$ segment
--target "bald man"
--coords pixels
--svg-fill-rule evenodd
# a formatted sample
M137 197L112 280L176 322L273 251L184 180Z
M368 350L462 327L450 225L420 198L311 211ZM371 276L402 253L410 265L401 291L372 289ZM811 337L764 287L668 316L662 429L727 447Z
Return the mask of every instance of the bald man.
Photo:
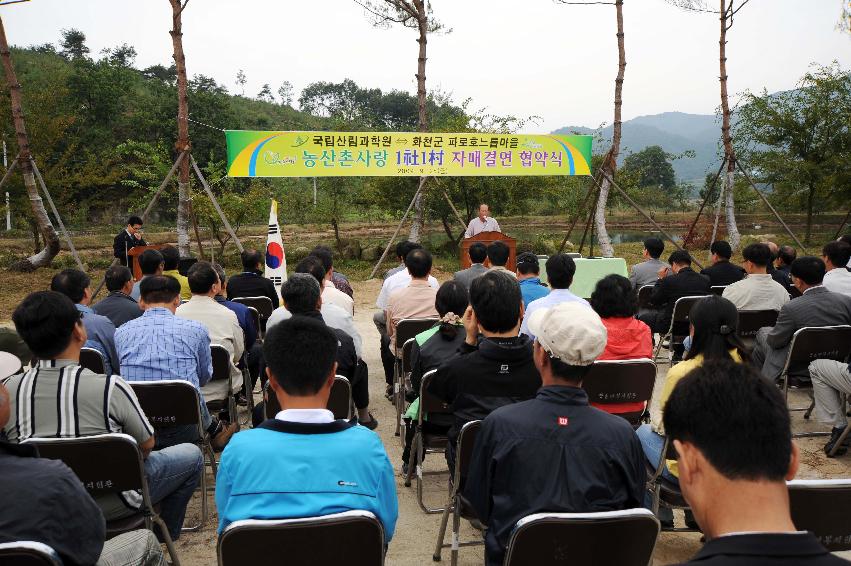
M500 226L494 218L489 216L489 206L483 202L479 207L478 216L470 221L465 232L465 238L470 238L482 232L501 232Z

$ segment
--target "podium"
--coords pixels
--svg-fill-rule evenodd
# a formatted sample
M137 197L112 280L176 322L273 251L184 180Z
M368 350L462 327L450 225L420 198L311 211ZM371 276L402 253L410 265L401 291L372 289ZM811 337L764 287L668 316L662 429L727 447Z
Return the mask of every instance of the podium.
M135 259L145 251L150 249L157 250L163 249L164 245L148 245L146 246L135 246L127 251L128 262L130 262L130 258L132 258L132 265L131 269L133 274L134 281L140 280L142 276L141 269L138 261Z
M516 240L500 232L495 232L482 232L472 237L461 240L461 255L460 259L461 269L465 269L470 267L471 263L469 255L469 246L475 243L481 243L487 246L494 242L500 241L507 245L509 249L509 258L505 268L513 272L516 270ZM491 266L487 258L483 264L488 267Z

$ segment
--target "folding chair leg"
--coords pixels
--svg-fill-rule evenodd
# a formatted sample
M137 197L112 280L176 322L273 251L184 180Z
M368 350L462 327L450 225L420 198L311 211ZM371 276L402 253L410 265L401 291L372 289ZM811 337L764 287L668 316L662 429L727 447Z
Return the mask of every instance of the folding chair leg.
M659 341L656 347L654 354L654 359L653 357L654 362L658 360L659 355L664 342L667 339L671 339L672 337L668 332L664 335L660 334L659 337Z
M834 444L834 445L830 452L829 456L834 457L839 449L842 445L846 438L849 432L850 427L846 425L846 426L840 436Z
M201 498L202 514L200 522L196 525L189 527L185 526L181 528L181 532L195 532L201 529L207 523L208 513L208 506L207 495L208 491L207 487L206 466L202 466L200 474L200 488ZM205 448L201 445L202 453Z
M460 537L460 505L459 498L456 496L453 506L453 526L452 531L451 554L451 566L457 566Z
M414 472L420 464L419 458L414 459L414 455L418 453L418 445L421 432L418 428L412 440L411 450L409 451L408 462L408 472L406 475L404 483L405 487L410 487Z
M433 561L437 562L441 561L441 556L449 515L453 507L452 503L455 498L451 496L443 512L437 540L433 556Z
M394 402L396 414L396 421L395 436L400 436L401 426L401 422L400 397L404 394L402 391L400 375L401 373L400 360L394 356L395 359L394 364Z
M165 544L170 557L172 566L180 566L180 562L174 547L174 544L163 520L158 514L154 513L150 519L159 526Z

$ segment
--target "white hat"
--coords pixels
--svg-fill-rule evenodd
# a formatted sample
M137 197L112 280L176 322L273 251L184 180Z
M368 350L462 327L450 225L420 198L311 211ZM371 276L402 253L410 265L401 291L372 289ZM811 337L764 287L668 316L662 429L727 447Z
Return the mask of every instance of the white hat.
M560 303L550 308L536 310L531 315L528 324L530 330L544 349L552 356L571 366L586 366L592 364L605 348L607 340L607 331L598 314L588 306L574 301Z
M4 351L0 351L0 379L4 379L18 372L22 366L20 359L16 356L10 353Z

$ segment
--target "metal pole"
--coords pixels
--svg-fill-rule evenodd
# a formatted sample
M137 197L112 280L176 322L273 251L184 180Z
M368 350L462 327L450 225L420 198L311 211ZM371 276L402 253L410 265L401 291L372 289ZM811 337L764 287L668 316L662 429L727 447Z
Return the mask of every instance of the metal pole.
M423 187L426 177L421 177L418 188L395 231L391 237L380 258L370 274L369 279L373 278L378 268L384 260L394 240L397 236L408 215Z
M214 195L209 187L194 158L190 152L189 157L191 164L205 191L210 199L222 221L240 253L244 251L244 249L241 243L221 209Z
M581 216L583 209L587 206L590 195L595 194L594 187L596 186L592 183L588 189L582 203L574 216L570 226L567 231L558 250L558 253L562 253L571 234Z
M11 166L9 166L4 175L0 181L0 187L2 187L6 182L11 174L17 166L17 156L12 162Z
M692 236L693 232L705 206L710 199L716 186L721 173L726 163L726 155L722 160L720 167L709 188L693 221L683 241L687 246Z
M4 168L8 168L7 157L7 146L5 141L4 139L2 143L3 153L3 164Z
M317 184L316 177L314 177L313 180L313 202L315 208L317 205Z
M11 231L11 216L10 201L10 197L9 192L5 192L6 210L6 231Z
M849 209L849 210L836 232L833 238L835 240L839 238L846 224L851 216L851 209Z
M47 198L50 207L61 229L79 269L84 272L86 271L69 234L60 215L56 208L52 198L38 169L34 159L30 155L30 161L41 188Z

